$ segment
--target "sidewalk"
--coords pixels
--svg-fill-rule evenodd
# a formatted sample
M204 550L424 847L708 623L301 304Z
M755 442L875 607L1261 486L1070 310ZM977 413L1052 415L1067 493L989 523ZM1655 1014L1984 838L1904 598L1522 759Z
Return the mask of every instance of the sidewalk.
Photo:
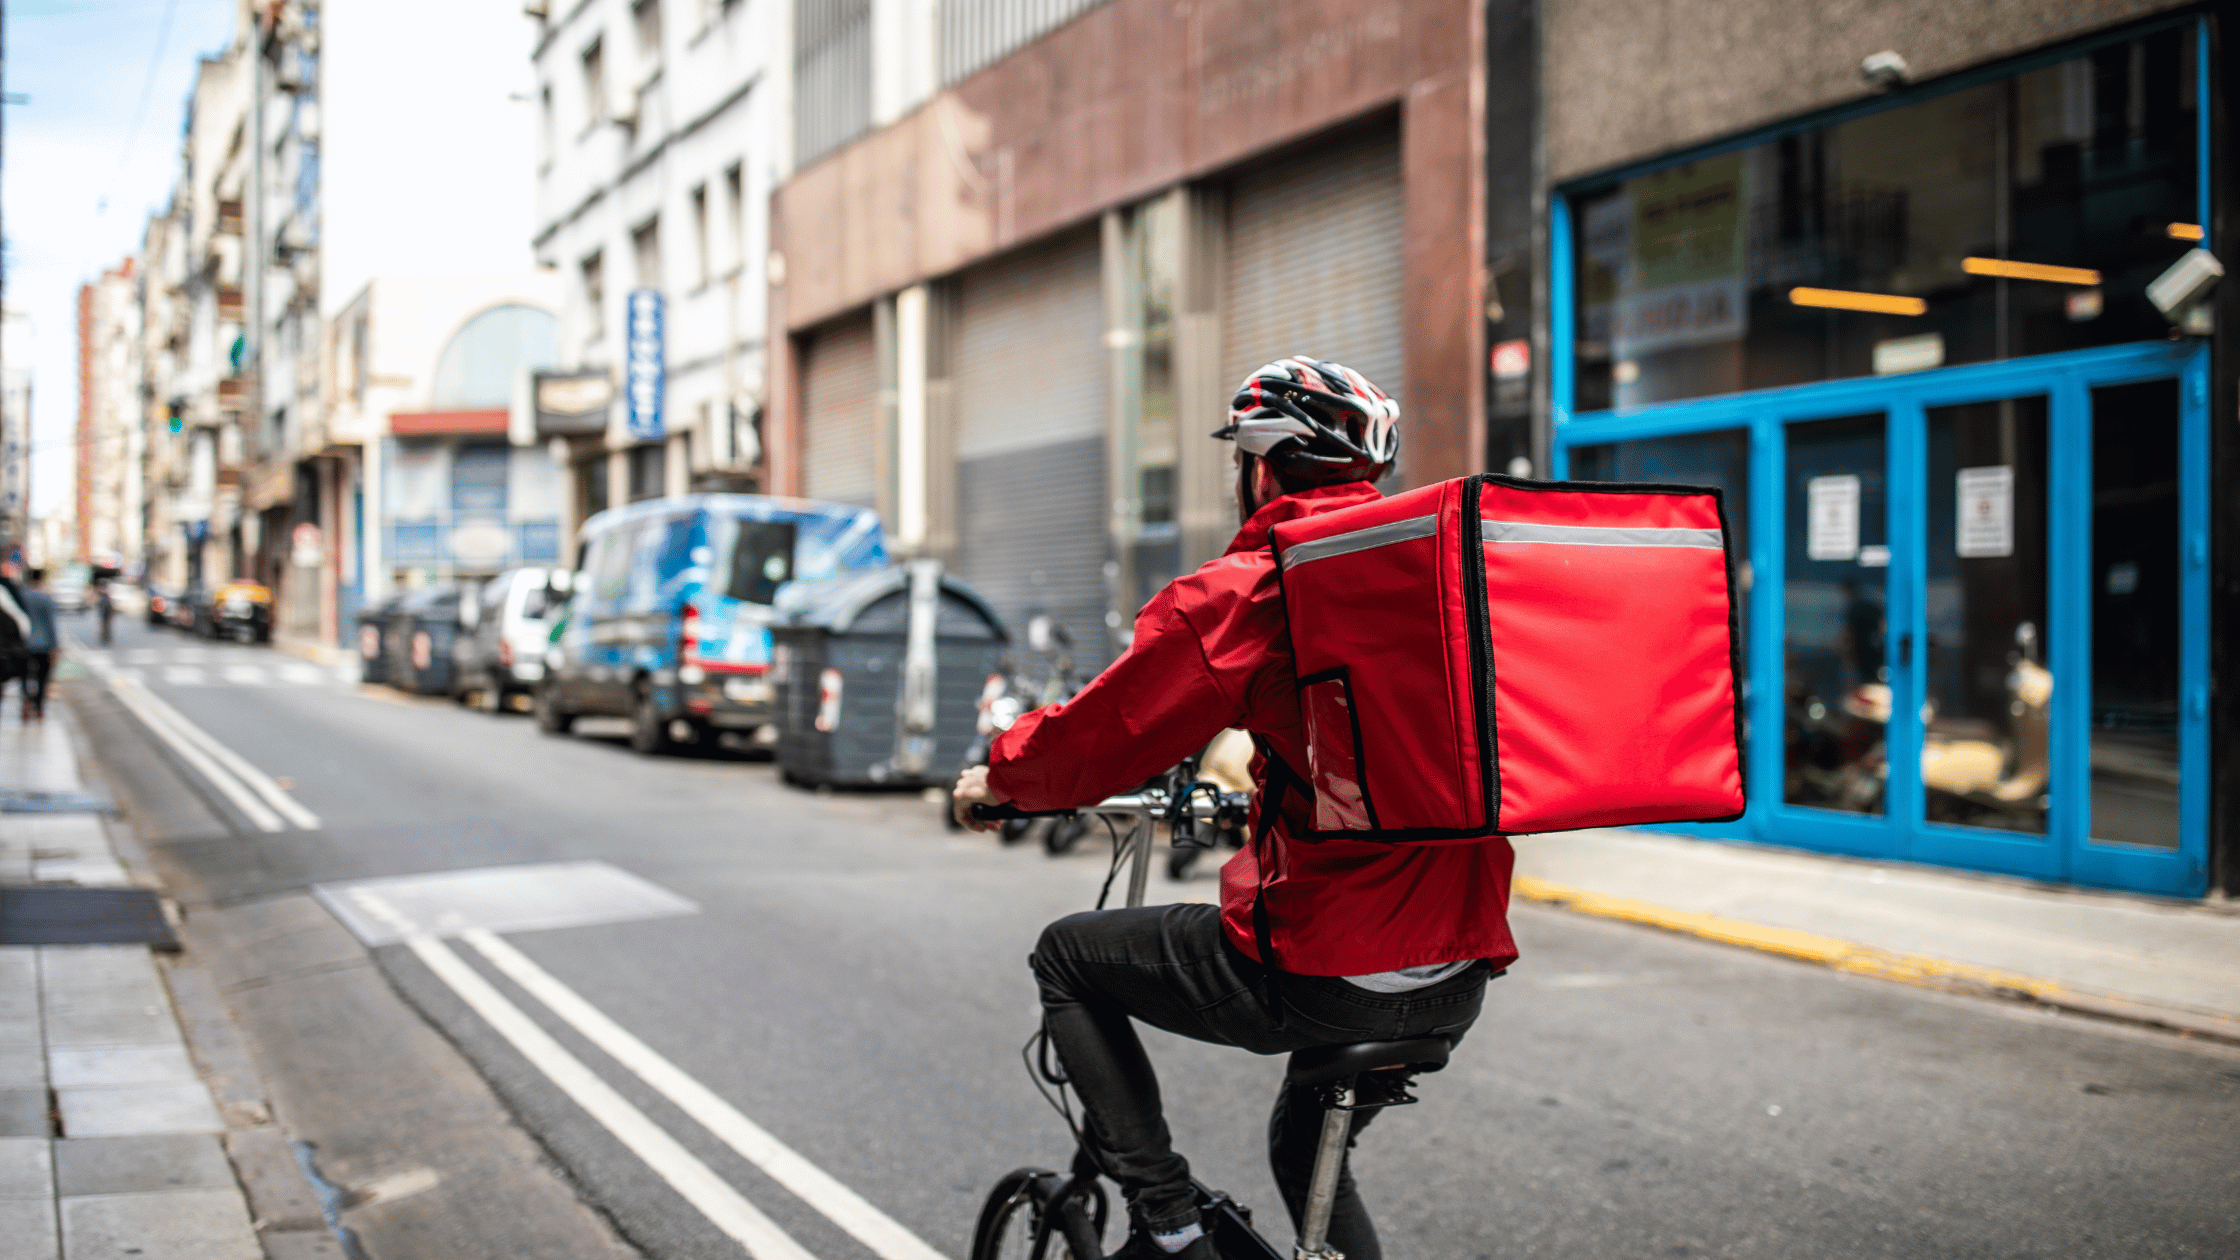
M1634 921L1903 982L2037 1001L2051 1006L2240 1042L2240 911L2223 903L2173 903L1906 866L1621 830L1519 837L1516 897L1563 904L1581 912Z
M0 945L0 1256L59 1260L136 1256L143 1260L275 1260L342 1255L288 1149L260 1107L221 1109L197 1069L163 968L146 945ZM0 886L126 887L136 883L111 843L124 824L92 813L0 813ZM68 710L53 699L44 725L22 725L13 702L0 715L0 788L80 789Z

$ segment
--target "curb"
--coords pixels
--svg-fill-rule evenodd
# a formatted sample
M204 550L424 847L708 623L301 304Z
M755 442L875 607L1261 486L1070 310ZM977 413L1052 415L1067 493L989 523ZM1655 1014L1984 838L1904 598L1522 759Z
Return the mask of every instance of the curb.
M1973 996L2027 1002L2055 1009L2166 1030L2183 1036L2240 1045L2240 1019L2074 988L2058 981L1922 955L1905 954L1799 930L1757 924L1598 893L1521 875L1513 880L1512 895L1518 899L1563 907L1586 915L1632 922L1824 966L1839 971Z

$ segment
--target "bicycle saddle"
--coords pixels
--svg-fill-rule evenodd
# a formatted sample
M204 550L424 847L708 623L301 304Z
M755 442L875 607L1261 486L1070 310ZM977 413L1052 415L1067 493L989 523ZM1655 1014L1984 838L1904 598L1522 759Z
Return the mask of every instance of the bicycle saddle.
M1381 1041L1313 1047L1294 1052L1288 1061L1287 1080L1294 1085L1322 1084L1366 1072L1403 1068L1416 1072L1438 1071L1447 1064L1452 1044L1445 1038L1434 1037L1395 1041Z

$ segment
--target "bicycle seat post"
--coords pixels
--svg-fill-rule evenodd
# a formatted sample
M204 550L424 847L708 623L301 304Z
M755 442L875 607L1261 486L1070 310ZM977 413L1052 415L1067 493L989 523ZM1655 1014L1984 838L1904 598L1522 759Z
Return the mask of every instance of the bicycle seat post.
M1342 1253L1328 1247L1327 1236L1339 1176L1350 1135L1357 1077L1346 1077L1325 1086L1323 1127L1312 1173L1300 1237L1294 1250L1294 1260L1345 1260Z

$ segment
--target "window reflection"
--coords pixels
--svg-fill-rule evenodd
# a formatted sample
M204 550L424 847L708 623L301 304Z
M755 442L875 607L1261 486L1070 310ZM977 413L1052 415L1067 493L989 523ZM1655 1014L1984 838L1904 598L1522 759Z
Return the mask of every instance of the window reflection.
M2092 838L2174 849L2179 839L2180 575L2177 382L2165 380L2093 390L2091 797L2090 833Z
M1577 410L1584 411L2159 338L2168 325L2144 298L2144 286L2196 241L2194 84L2190 26L2157 33L2038 70L1638 177L1576 201Z

